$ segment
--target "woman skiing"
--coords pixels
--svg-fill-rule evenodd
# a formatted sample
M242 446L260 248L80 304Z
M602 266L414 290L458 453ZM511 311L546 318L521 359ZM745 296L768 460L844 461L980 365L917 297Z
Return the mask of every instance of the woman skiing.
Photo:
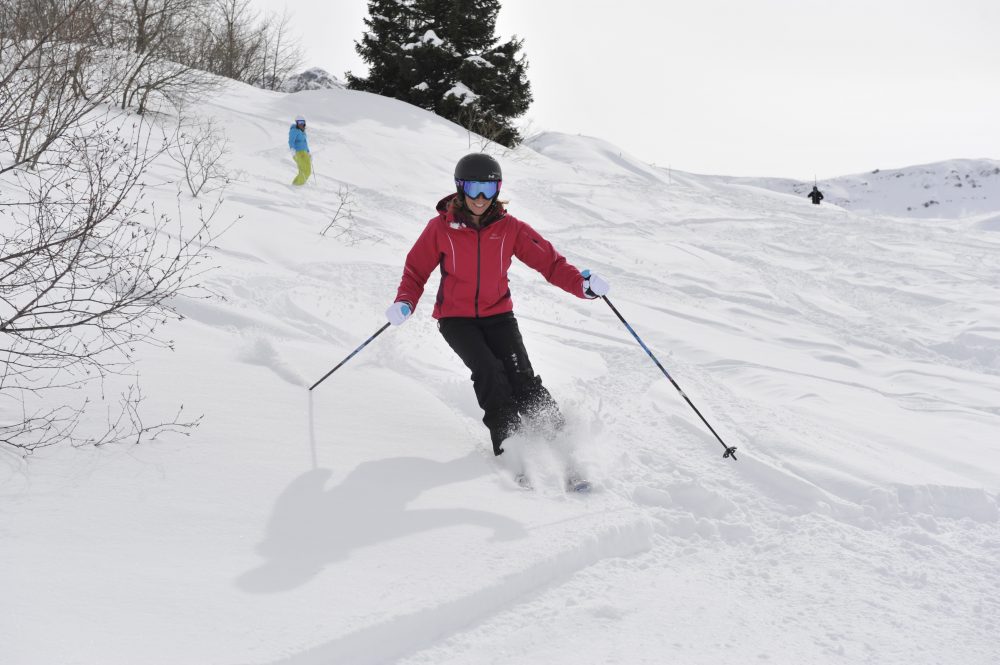
M579 272L552 245L527 224L510 215L498 198L502 182L500 163L486 154L472 153L459 160L453 173L457 192L444 197L437 205L438 216L431 219L407 256L396 298L385 314L391 324L399 326L414 312L431 272L439 267L441 278L433 312L442 336L471 371L475 393L491 436L495 456L503 454L502 442L514 433L524 420L530 425L560 430L565 421L552 397L532 368L513 311L507 275L513 256L542 274L549 282L578 297L591 300L609 293L609 282L588 271Z
M303 186L311 174L311 156L306 135L306 119L302 116L297 116L293 125L289 127L288 146L298 170L297 174L292 183L295 186Z

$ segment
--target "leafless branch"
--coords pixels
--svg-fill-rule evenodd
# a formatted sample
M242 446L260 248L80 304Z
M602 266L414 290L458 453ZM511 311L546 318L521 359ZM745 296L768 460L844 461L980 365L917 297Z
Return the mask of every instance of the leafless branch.
M168 156L181 167L184 180L191 195L196 198L201 194L223 189L232 181L225 164L228 154L228 139L223 131L212 118L197 118L187 115L182 108L178 114L173 133L168 140Z
M122 124L122 117L109 115L85 127L75 127L50 148L47 159L32 170L16 170L8 181L14 192L0 210L0 357L4 360L0 384L0 399L22 404L22 421L0 426L0 443L29 450L62 440L98 444L121 440L129 424L139 426L140 437L172 425L183 426L178 420L152 426L143 425L137 414L141 392L124 392L118 418L109 418L107 431L95 437L75 435L82 413L93 405L86 400L77 407L46 408L47 398L129 370L138 345L173 346L159 331L169 320L181 318L174 307L177 297L207 295L198 280L207 269L205 250L215 236L210 223L219 208L199 209L199 220L187 229L179 209L175 219L145 204L143 178L151 162L170 147L153 143L151 127L141 119Z

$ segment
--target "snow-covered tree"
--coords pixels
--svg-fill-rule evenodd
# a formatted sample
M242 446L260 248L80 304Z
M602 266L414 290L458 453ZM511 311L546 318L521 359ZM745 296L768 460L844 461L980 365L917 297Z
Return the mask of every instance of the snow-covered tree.
M368 0L369 17L364 20L368 29L355 49L370 68L366 78L347 73L349 87L396 98L432 111L501 144L512 146L521 139L512 121L526 112L532 100L526 59L521 50L524 43L516 37L504 42L495 36L495 26L500 0Z

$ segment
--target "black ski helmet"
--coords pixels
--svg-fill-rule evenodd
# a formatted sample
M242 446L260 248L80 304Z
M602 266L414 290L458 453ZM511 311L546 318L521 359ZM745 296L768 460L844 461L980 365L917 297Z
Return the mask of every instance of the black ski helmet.
M455 180L464 180L485 182L502 180L502 174L500 164L492 157L483 153L472 153L461 158L456 165L454 175Z

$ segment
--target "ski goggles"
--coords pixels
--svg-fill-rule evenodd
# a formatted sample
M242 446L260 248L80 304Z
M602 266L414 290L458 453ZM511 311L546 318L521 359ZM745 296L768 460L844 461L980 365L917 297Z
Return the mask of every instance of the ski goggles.
M485 181L463 180L456 180L456 185L460 187L465 195L473 199L477 198L481 195L488 199L492 199L498 195L501 185L501 181Z

